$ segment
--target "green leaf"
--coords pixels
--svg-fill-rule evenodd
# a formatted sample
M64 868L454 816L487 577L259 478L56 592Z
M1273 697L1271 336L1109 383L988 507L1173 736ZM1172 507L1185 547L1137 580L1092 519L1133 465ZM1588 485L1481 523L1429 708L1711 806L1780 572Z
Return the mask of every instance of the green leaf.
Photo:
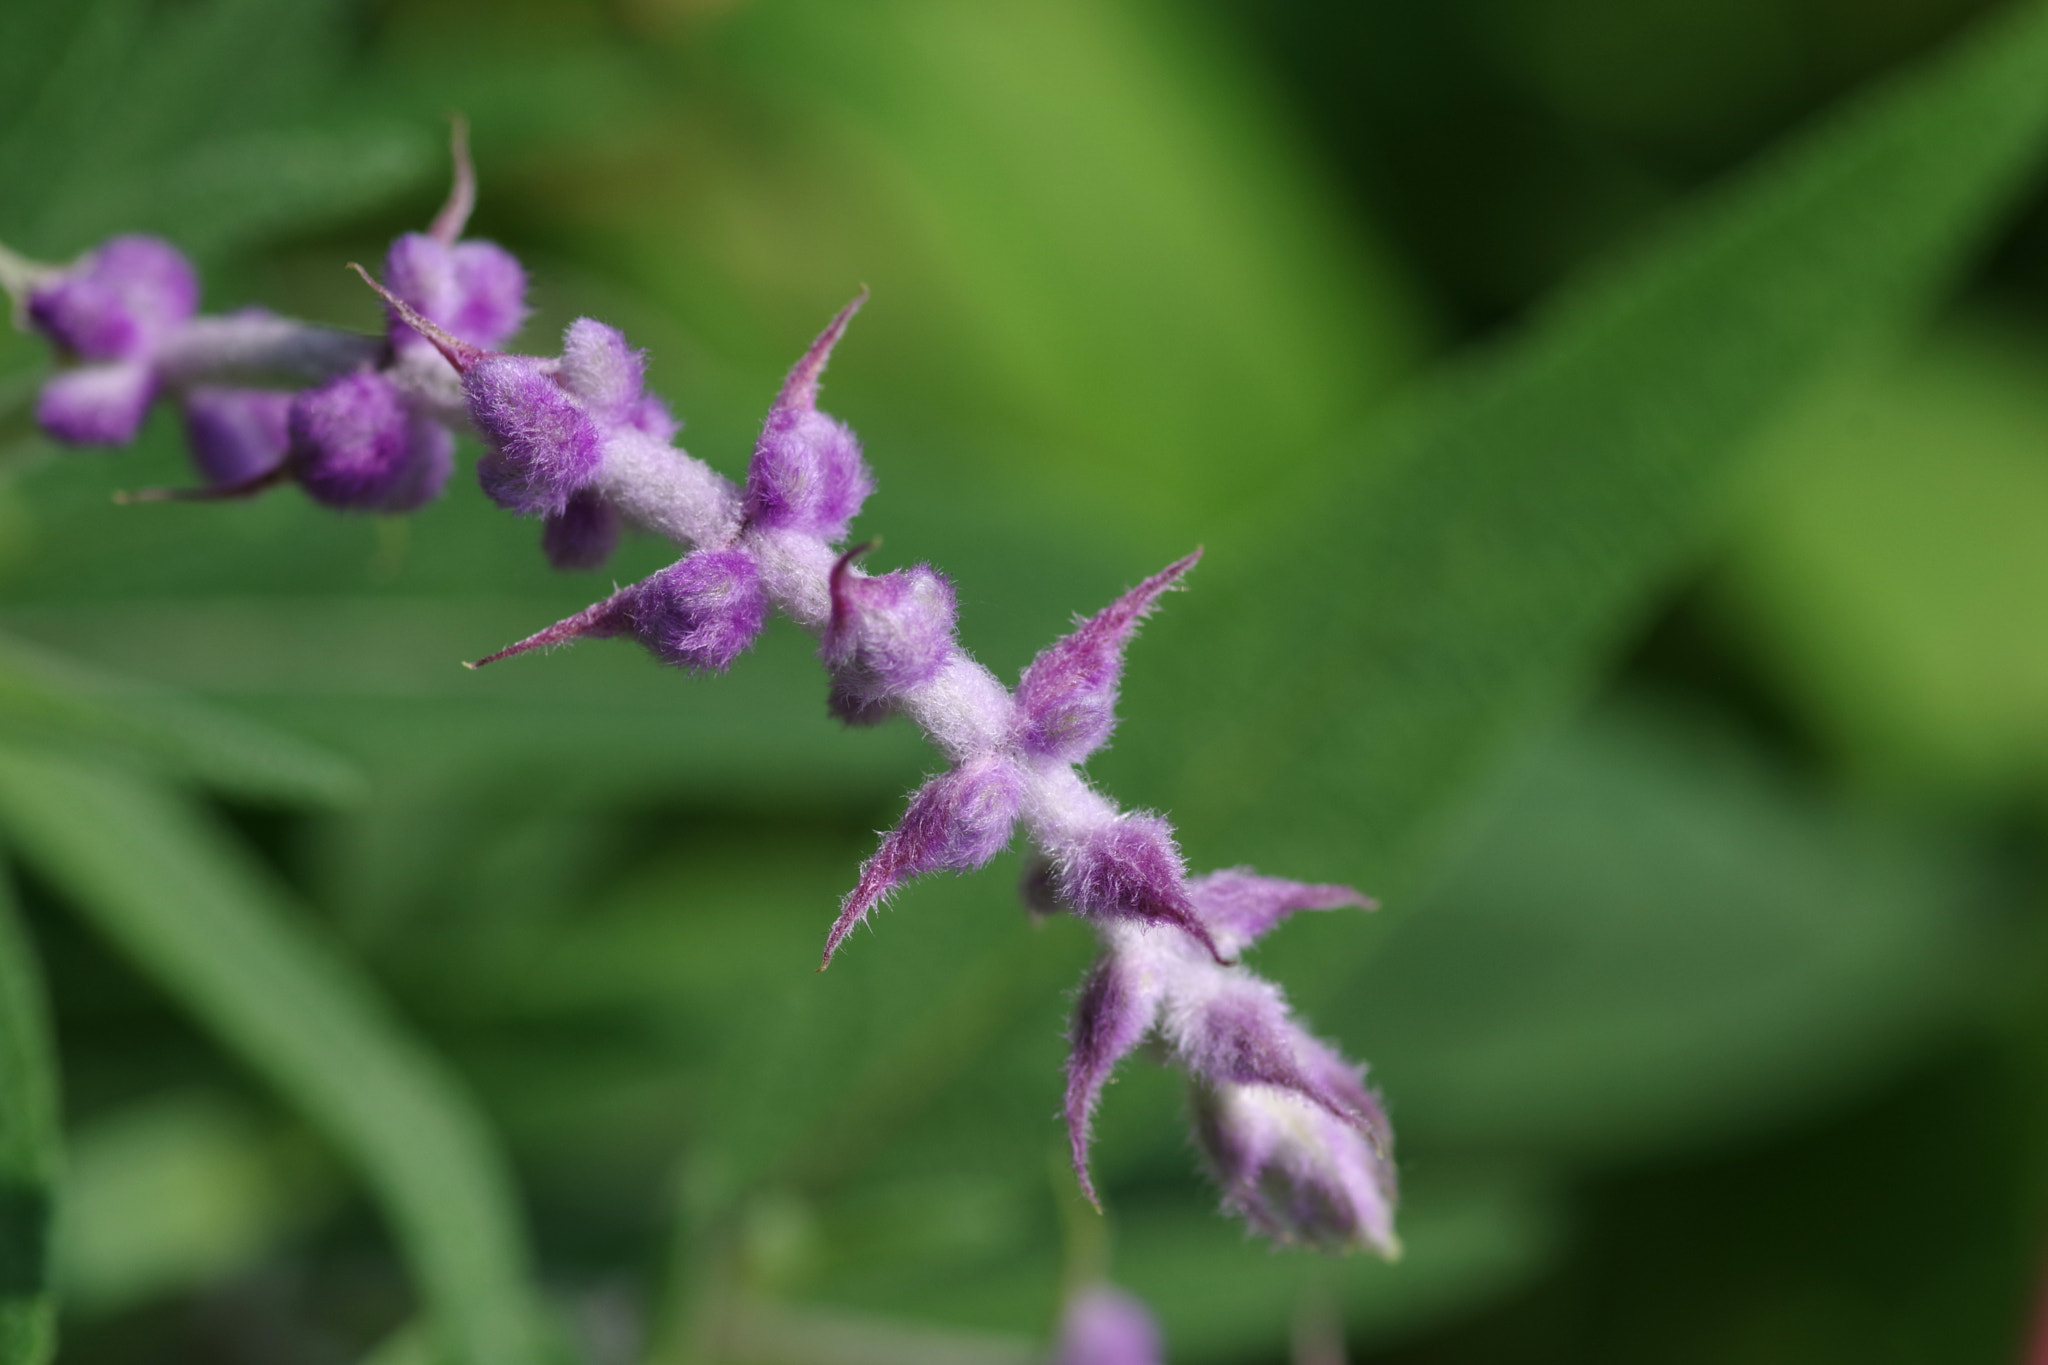
M55 1322L50 1280L50 1237L55 1187L62 1158L57 1111L57 1069L37 964L30 943L16 916L9 887L0 879L0 1365L43 1365L55 1352Z
M106 1314L155 1298L207 1284L252 1267L315 1211L327 1181L305 1179L304 1162L244 1107L202 1091L176 1091L96 1120L74 1133L57 1231L57 1259L67 1312Z
M1978 878L1926 833L1830 808L1779 773L1738 736L1685 715L1637 705L1609 708L1558 738L1516 779L1421 912L1399 920L1369 963L1330 949L1334 925L1315 923L1271 950L1319 1027L1338 1029L1398 1105L1403 1140L1588 1161L1704 1146L1820 1110L1924 1057L1930 1038L1956 1021L1990 961L1993 938L1969 911ZM1315 980L1315 957L1341 965Z
M347 763L290 735L152 685L106 675L0 635L0 735L12 742L83 752L115 752L236 795L326 805L346 803L363 795L365 779Z
M504 1158L458 1082L404 1030L366 980L298 920L298 913L215 828L158 785L114 769L0 750L0 816L21 848L106 934L291 1101L358 1169L382 1205L413 1267L445 1348L465 1365L518 1365L543 1358L524 1236Z
M1773 441L1743 508L1719 598L1808 724L1829 741L1857 775L1877 783L1975 793L2009 791L2048 771L2048 564L2048 357L2039 336L1980 320L1950 328L1831 391Z
M1189 596L1153 628L1160 664L1134 658L1131 715L1177 714L1173 725L1126 725L1108 772L1146 747L1172 774L1173 807L1194 853L1253 859L1295 875L1355 877L1379 893L1402 891L1486 773L1564 708L1697 549L1738 459L1786 408L1858 347L1912 320L1982 240L2035 168L2048 128L2048 7L2032 2L2008 8L1921 66L1865 95L1695 208L1648 248L1552 309L1507 353L1370 433L1350 450L1342 475L1289 484L1269 507L1263 541L1219 538Z

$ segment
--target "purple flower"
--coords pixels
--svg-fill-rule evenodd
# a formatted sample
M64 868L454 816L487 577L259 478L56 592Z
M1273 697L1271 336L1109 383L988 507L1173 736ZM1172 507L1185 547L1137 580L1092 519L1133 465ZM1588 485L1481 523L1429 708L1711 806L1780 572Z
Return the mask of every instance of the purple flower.
M1063 1312L1058 1337L1050 1365L1164 1365L1162 1334L1147 1307L1136 1297L1106 1284L1085 1287L1070 1297Z
M829 965L840 944L876 904L901 884L921 874L938 869L972 870L984 865L1007 845L1016 821L1023 790L1023 776L1011 760L1000 756L987 756L932 778L914 795L900 824L885 836L876 854L867 861L828 935L820 970Z
M833 681L828 707L833 715L849 723L868 724L887 717L892 702L935 678L955 648L953 636L957 608L952 586L942 575L922 564L873 578L859 573L852 562L870 547L863 545L841 555L830 574L831 613L821 637L820 655Z
M157 391L157 377L152 367L139 361L81 365L60 372L46 381L37 398L36 417L39 427L54 440L73 445L122 445L134 438Z
M29 292L26 314L39 331L84 361L147 360L168 335L196 313L199 292L196 274L181 253L167 243L146 235L117 236Z
M608 559L618 540L620 519L613 506L591 490L583 489L569 495L562 512L544 518L542 545L546 556L553 567L564 570L587 569L600 566Z
M529 357L491 354L467 368L462 377L472 419L489 450L478 463L479 478L486 493L501 506L526 515L561 515L571 495L595 478L602 456L603 435L584 408L563 388L547 364Z
M427 234L407 233L395 240L386 257L385 275L392 292L457 339L491 350L503 345L518 330L525 317L526 278L518 261L498 245L484 240L443 241ZM388 324L388 334L394 350L427 350L433 345L393 312Z
M703 671L722 671L757 638L766 621L769 605L755 560L744 549L700 550L637 584L626 608L634 635L662 662Z
M1084 1194L1097 1198L1086 1164L1094 1110L1116 1065L1155 1030L1205 1098L1203 1142L1231 1206L1268 1232L1289 1239L1390 1249L1393 1184L1391 1141L1380 1106L1350 1062L1295 1023L1278 988L1241 967L1220 965L1181 934L1125 923L1105 936L1108 946L1075 1003L1065 1109L1073 1160ZM1211 927L1217 939L1242 947L1290 911L1365 902L1347 887L1304 887L1234 870L1190 883L1197 912L1222 907ZM1332 1205L1329 1188L1351 1191L1348 1204ZM1378 1203L1361 1202L1368 1186Z
M337 508L391 512L412 510L437 496L453 467L452 437L437 422L409 410L394 384L374 371L358 371L301 393L292 401L289 415L290 459L293 472L313 499Z
M788 376L765 422L747 473L745 511L750 523L764 528L796 530L830 544L841 540L874 484L851 429L816 409L819 381L832 349L867 296L864 290L834 318Z
M289 393L271 390L200 386L186 391L182 404L185 429L193 460L210 486L223 487L241 485L275 472L286 458L290 443L289 416L295 398Z
M1382 1118L1364 1127L1343 1121L1289 1091L1268 1086L1197 1085L1194 1106L1197 1139L1223 1192L1226 1207L1275 1240L1337 1250L1370 1249L1391 1260L1401 1253L1392 1225L1397 1191Z
M1155 604L1202 556L1199 549L1131 589L1096 616L1077 624L1076 630L1041 653L1022 675L1016 695L1020 719L1019 741L1028 752L1070 763L1079 763L1103 745L1115 724L1114 709L1125 649L1139 622Z
M44 276L28 291L26 315L35 328L84 364L61 371L46 383L37 402L37 422L50 437L70 445L118 445L133 440L162 382L156 355L168 338L197 312L198 282L191 265L172 246L151 236L114 237L70 267Z

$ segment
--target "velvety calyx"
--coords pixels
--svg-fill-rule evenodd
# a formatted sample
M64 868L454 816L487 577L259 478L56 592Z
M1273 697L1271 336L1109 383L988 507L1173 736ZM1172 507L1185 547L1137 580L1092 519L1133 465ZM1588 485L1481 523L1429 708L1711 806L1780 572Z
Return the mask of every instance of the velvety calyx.
M681 667L706 671L722 671L758 637L766 622L769 606L756 561L744 549L695 552L642 582L633 591L628 608L634 634L657 659Z
M452 468L452 437L434 421L409 411L397 389L380 374L366 371L345 375L296 395L289 412L290 462L295 477L317 501L339 508L391 512L412 510L438 495Z
M602 441L596 424L556 382L545 363L528 357L492 354L482 358L464 373L463 384L473 420L489 449L478 463L479 480L487 494L501 506L526 515L560 515L571 494L595 477L602 458Z
M147 356L171 330L190 319L197 310L199 291L196 273L180 252L162 240L140 234L112 238L67 270L31 291L27 304L28 318L45 336L86 360L122 360Z

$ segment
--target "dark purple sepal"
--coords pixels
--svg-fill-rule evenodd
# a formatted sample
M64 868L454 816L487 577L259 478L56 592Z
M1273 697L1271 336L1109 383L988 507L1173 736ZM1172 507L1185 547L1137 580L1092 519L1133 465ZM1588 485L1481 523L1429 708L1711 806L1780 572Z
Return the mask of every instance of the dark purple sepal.
M1219 989L1209 992L1198 1008L1175 1018L1171 1032L1175 1054L1190 1073L1215 1085L1263 1085L1289 1091L1365 1131L1371 1118L1361 1107L1362 1088L1349 1068L1327 1064L1334 1055L1293 1022L1276 986L1259 978L1241 974Z
M460 340L487 349L499 348L516 333L525 318L526 277L516 258L492 242L476 240L445 243L428 234L409 233L396 238L387 256L384 275L392 292L418 312ZM394 349L432 344L394 311L388 322L388 334Z
M1102 1091L1118 1063L1142 1041L1157 1017L1162 985L1126 958L1112 952L1098 962L1080 991L1072 1021L1064 1109L1072 1162L1081 1190L1090 1203L1101 1206L1088 1167L1093 1115Z
M1186 889L1197 913L1227 950L1236 953L1250 946L1288 915L1300 911L1317 911L1348 907L1373 910L1378 903L1352 888L1333 884L1307 884L1261 876L1244 867L1216 871L1188 881Z
M1029 752L1069 763L1082 761L1106 742L1115 724L1115 706L1125 649L1137 626L1165 591L1171 587L1201 558L1199 549L1139 584L1040 654L1024 672L1016 694L1020 722L1019 743Z
M863 545L842 554L829 575L831 613L821 637L820 657L833 679L828 707L833 715L852 725L871 723L889 714L895 697L936 677L953 649L957 607L951 583L929 566L919 565L871 578L852 572L852 561L870 547Z
M528 357L490 354L473 363L463 374L463 386L475 424L488 449L478 464L479 480L485 492L499 505L526 515L562 514L571 494L594 479L602 458L602 440L596 424L556 382L545 363Z
M1092 831L1058 857L1056 884L1060 900L1084 916L1127 919L1175 927L1190 933L1220 964L1230 961L1194 910L1186 889L1185 868L1166 821L1148 814L1129 812Z
M542 547L551 565L558 570L581 570L599 567L609 558L619 538L620 520L616 509L593 490L583 489L570 495L561 513L547 516L543 522Z
M970 870L983 866L1009 843L1023 793L1023 777L1007 758L985 755L929 780L913 797L900 824L886 835L876 853L865 864L828 935L820 970L829 965L838 947L874 906L905 881L937 869Z
M873 489L873 479L850 428L816 409L819 381L834 345L866 297L865 290L834 318L789 374L766 419L750 463L746 486L745 513L751 523L767 528L790 528L834 543L845 536L849 524Z
M202 386L186 390L182 397L183 423L193 461L208 486L240 486L277 469L287 456L290 442L289 416L295 395L285 391Z
M358 371L301 392L292 401L288 417L290 469L314 500L341 509L387 512L411 511L438 496L452 468L452 437L436 421L409 410L395 385L375 371Z
M199 291L196 273L182 254L162 239L138 234L112 238L70 267L32 289L27 302L27 318L45 336L83 359L100 361L144 358L173 330L191 318L197 310Z
M703 671L722 671L756 640L766 624L770 603L755 558L744 549L699 550L635 585L628 609L634 635L657 659L676 666Z
M1070 1296L1062 1314L1058 1337L1050 1365L1164 1365L1165 1358L1162 1334L1150 1311L1135 1296L1099 1283L1082 1289Z
M52 439L68 445L122 445L134 440L158 388L154 367L143 361L84 364L60 371L45 382L38 395L35 417L40 428Z

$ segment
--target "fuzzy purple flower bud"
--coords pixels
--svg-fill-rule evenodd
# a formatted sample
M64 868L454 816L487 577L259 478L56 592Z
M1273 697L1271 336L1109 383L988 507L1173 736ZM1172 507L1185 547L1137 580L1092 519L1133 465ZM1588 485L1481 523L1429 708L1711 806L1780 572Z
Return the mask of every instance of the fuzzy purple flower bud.
M865 291L839 313L791 371L765 421L747 475L745 510L750 523L768 529L792 529L833 544L842 538L874 485L853 431L816 408L819 380L833 347L866 297Z
M289 410L290 462L294 474L315 500L337 508L390 512L413 510L437 496L453 467L453 437L435 421L409 410L393 383L376 372L358 370L296 395Z
M1028 752L1070 763L1080 762L1103 745L1115 724L1114 710L1126 646L1139 623L1166 590L1171 587L1201 558L1199 549L1132 588L1099 614L1078 624L1074 632L1043 651L1023 673L1016 695L1021 723L1019 741Z
M553 567L562 570L590 569L603 565L616 545L620 530L620 518L612 506L591 490L583 489L570 495L562 512L545 517L542 539L544 553Z
M285 459L290 445L289 416L295 396L281 391L202 386L187 390L182 399L184 425L193 460L210 486L221 487L240 485L275 471Z
M517 260L500 246L484 240L443 242L428 234L408 233L395 240L386 258L385 276L392 291L418 312L460 340L488 349L496 349L516 333L525 317L526 277ZM393 312L387 330L394 350L416 349L433 345Z
M841 943L877 903L910 878L938 869L970 870L984 865L1007 845L1016 821L1023 792L1023 776L1006 757L985 755L929 780L913 797L901 823L885 837L876 854L868 860L828 935L820 970L828 965Z
M1337 1250L1370 1249L1391 1260L1401 1251L1392 1227L1397 1188L1382 1121L1364 1130L1289 1092L1268 1086L1196 1086L1194 1108L1197 1139L1222 1190L1226 1206L1275 1240Z
M1162 1334L1147 1307L1133 1295L1099 1283L1080 1290L1069 1299L1063 1312L1057 1341L1050 1365L1164 1365Z
M38 396L35 418L43 431L57 441L74 445L122 445L135 438L158 388L155 369L145 362L128 361L80 365L57 373L45 383Z
M27 316L47 337L84 359L101 361L145 359L168 334L196 313L199 291L196 274L181 253L164 241L150 236L133 235L115 237L29 293Z
M1061 900L1082 916L1128 920L1180 928L1202 943L1219 962L1226 957L1197 914L1187 892L1184 865L1167 823L1157 816L1129 812L1089 832L1059 856L1054 880Z
M951 583L925 564L873 578L854 572L851 562L869 547L861 545L841 556L830 574L831 615L822 634L820 656L834 680L828 706L833 715L851 724L871 723L885 717L894 698L935 678L952 652L957 608Z
M596 424L555 380L544 363L526 356L488 355L465 372L463 381L472 416L489 450L477 466L484 491L501 506L528 515L560 514L572 493L595 477L602 458L602 440Z
M766 622L769 606L756 560L742 548L696 551L634 587L626 609L636 638L658 659L676 666L705 671L722 671L758 637Z

